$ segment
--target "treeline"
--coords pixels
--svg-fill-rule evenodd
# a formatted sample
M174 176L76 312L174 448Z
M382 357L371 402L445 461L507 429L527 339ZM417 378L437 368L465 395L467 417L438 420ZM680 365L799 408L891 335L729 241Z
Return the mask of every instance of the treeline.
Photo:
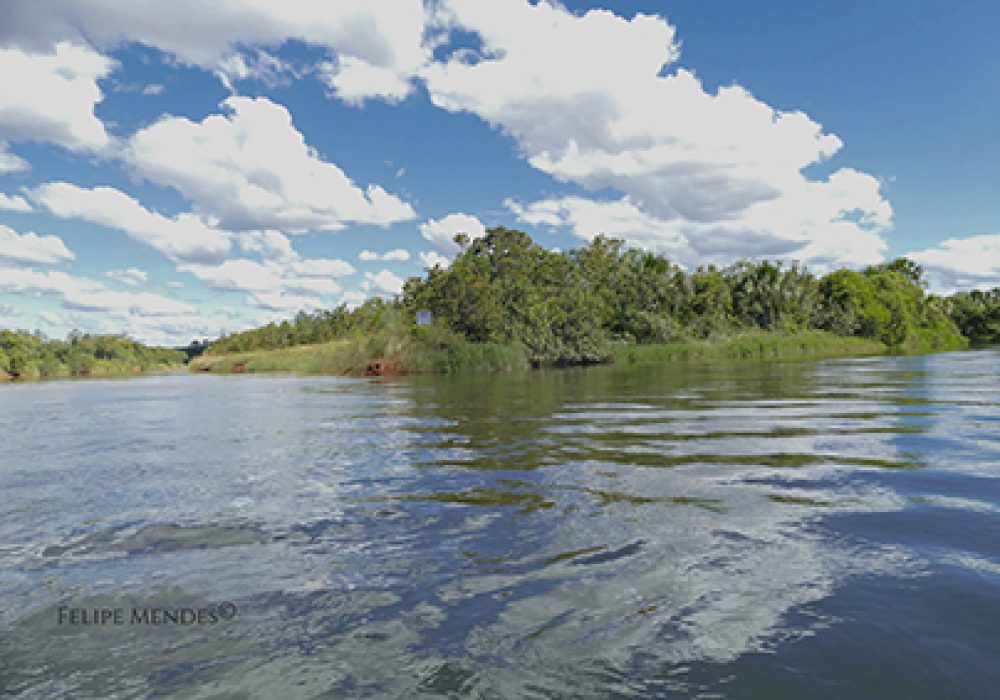
M354 310L350 310L344 305L331 310L322 310L311 313L299 312L293 319L269 324L255 329L229 334L211 343L206 352L211 355L266 349L277 349L309 344L315 344L375 333L402 322L399 316L405 312L399 303L373 297Z
M405 328L432 342L458 338L466 341L521 346L533 364L566 364L601 362L610 357L615 343L648 344L719 338L751 330L791 333L813 329L879 341L889 347L908 351L961 348L969 343L963 334L979 342L996 336L996 293L989 304L973 294L942 299L926 293L921 267L904 259L858 271L841 269L819 278L797 264L742 261L723 268L708 266L688 274L662 256L626 247L623 241L600 236L579 250L555 253L537 244L525 233L500 227L473 241L462 235L455 237L462 250L450 267L430 269L425 277L408 279L399 300L371 299L353 311L343 306L227 336L211 344L209 354L289 347L382 332L387 328ZM413 329L417 310L433 313L433 327Z
M67 376L112 375L166 368L183 364L185 353L172 349L147 346L123 336L85 334L77 332L71 333L66 340L46 339L43 335L26 331L0 330L0 374L23 378L37 378Z
M958 293L946 299L946 307L950 316L956 323L961 332L975 345L987 345L1000 344L1000 286L988 291L976 291Z

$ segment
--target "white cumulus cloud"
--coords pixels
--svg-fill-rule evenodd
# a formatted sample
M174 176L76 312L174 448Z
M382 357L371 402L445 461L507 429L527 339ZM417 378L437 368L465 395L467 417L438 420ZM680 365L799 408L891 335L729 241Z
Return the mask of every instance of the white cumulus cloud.
M100 151L109 145L110 140L103 124L94 113L95 105L102 101L103 95L97 81L109 75L116 63L86 46L63 42L37 52L14 47L0 47L0 172L26 169L27 163L4 150L4 141L45 141L57 144L73 151ZM5 5L3 24L7 23L11 7Z
M0 174L23 171L29 169L29 164L23 159L7 150L8 146L4 141L0 140Z
M230 97L222 103L228 113L212 115L197 123L182 117L166 117L133 135L126 148L126 157L138 174L155 183L175 188L193 203L199 212L216 218L224 229L240 230L280 229L287 232L342 229L347 223L386 226L416 217L411 205L373 184L361 189L336 165L322 159L293 125L288 109L265 98Z
M144 284L148 281L148 274L144 271L134 267L121 270L110 270L105 273L105 277L124 285L132 287L140 286Z
M403 249L394 249L381 254L368 250L363 250L358 254L358 259L364 262L377 261L393 261L404 262L409 260L411 256L409 252Z
M179 271L189 273L216 290L228 292L246 292L245 303L253 307L275 311L282 310L292 312L304 309L313 309L333 305L333 301L342 292L342 287L334 278L354 274L356 269L344 260L325 258L304 258L295 253L293 258L259 262L247 259L227 260L218 265L184 264L178 266Z
M130 237L153 248L172 261L210 262L225 259L230 253L231 247L229 234L208 223L203 217L188 213L170 217L150 211L133 198L117 189L109 187L84 188L67 182L50 182L29 191L29 197L59 218L77 218L124 232Z
M448 256L453 256L459 252L459 247L454 241L455 234L464 233L471 239L477 239L486 235L486 228L476 216L463 213L451 213L439 219L430 219L420 225L420 233L427 240L441 253Z
M362 287L365 291L369 291L373 290L378 293L395 295L401 293L404 281L386 268L377 273L365 272L365 279L362 283Z
M938 245L924 250L909 253L905 256L923 266L931 279L936 285L944 290L976 288L989 288L1000 286L1000 235L980 235L964 238L948 238Z
M31 206L24 197L17 195L6 195L0 191L0 210L21 213L27 213L33 211Z
M334 95L352 104L368 98L399 99L411 91L410 78L427 59L428 49L423 43L424 12L421 0L380 0L376 2L317 2L313 0L229 0L209 4L198 0L175 0L168 4L155 0L131 0L127 2L108 2L104 0L47 0L43 2L9 2L4 5L4 20L0 25L0 44L11 43L34 49L45 49L62 40L88 41L108 50L132 41L151 46L174 56L179 62L212 70L230 64L250 46L278 47L291 38L333 53L335 60L320 73Z
M446 269L450 264L451 260L448 258L435 251L426 251L424 252L420 252L418 256L422 266L426 268L433 268L439 266Z
M43 265L53 265L73 260L75 256L58 236L41 236L33 232L19 234L13 229L0 223L0 264Z
M638 14L629 20L599 8L576 16L556 3L517 1L487 4L476 0L441 0L440 22L447 28L474 33L481 46L459 50L421 71L433 103L446 110L474 114L512 135L529 164L557 179L592 191L615 190L622 199L601 198L586 206L579 197L549 197L538 205L520 204L529 221L549 212L549 220L587 237L598 219L615 219L619 234L654 249L670 251L686 245L693 251L711 250L723 256L776 253L822 264L878 262L885 247L880 235L891 226L891 209L875 177L844 168L825 179L807 179L802 169L830 158L841 148L841 140L802 112L775 110L736 84L707 92L693 72L675 66L679 53L674 27L660 17Z
M236 235L237 244L244 252L260 254L264 259L280 261L292 260L298 257L287 236L276 230L266 230L264 231L251 231L241 232Z
M139 293L115 291L98 281L84 277L75 277L61 271L50 270L45 272L22 268L0 267L0 290L12 294L34 293L55 298L66 308L75 310L122 314L129 317L156 316L174 314L193 314L198 311L190 304L165 296L147 292Z

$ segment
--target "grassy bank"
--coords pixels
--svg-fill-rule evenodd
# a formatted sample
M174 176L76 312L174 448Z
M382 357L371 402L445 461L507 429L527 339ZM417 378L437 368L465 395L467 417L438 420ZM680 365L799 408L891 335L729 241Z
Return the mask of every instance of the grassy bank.
M384 360L393 373L450 373L464 371L505 371L528 368L525 350L518 346L493 343L471 343L455 334L435 328L427 328L411 334L384 332L367 337L363 336L324 343L269 350L256 350L203 355L192 360L189 367L192 371L217 373L254 372L287 372L310 374L361 375L370 361L377 359Z
M525 350L519 346L470 342L434 328L410 337L381 335L368 338L358 338L272 350L251 351L201 356L191 361L190 370L218 373L247 372L289 372L305 374L361 375L369 362L376 358L384 360L394 373L451 373L469 371L492 372L526 369L530 367ZM823 331L807 331L787 334L756 331L713 339L654 344L616 344L609 361L616 363L659 363L698 360L759 360L861 356L888 353L889 349L880 342L862 338L837 336ZM910 351L927 351L953 349L949 347L914 348Z
M626 363L667 362L694 360L785 359L860 356L886 353L889 349L882 342L863 338L838 336L822 331L807 331L787 334L756 331L708 340L692 340L670 343L662 343L643 345L616 345L613 357L613 362Z
M159 364L147 366L141 366L98 360L85 369L76 369L61 365L28 364L15 374L0 370L0 381L25 381L59 379L103 378L115 378L135 376L141 374L173 371L182 369L184 365L180 362L169 364Z

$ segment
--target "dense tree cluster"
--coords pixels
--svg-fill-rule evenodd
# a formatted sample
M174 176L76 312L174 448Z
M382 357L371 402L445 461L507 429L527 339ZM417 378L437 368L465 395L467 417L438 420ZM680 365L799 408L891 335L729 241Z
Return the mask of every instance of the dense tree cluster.
M949 314L955 321L962 333L975 345L983 345L1000 344L1000 286L988 291L977 290L955 294L945 300Z
M652 343L724 336L750 329L785 332L820 328L841 335L876 339L891 347L910 349L955 348L966 344L948 313L962 308L969 319L993 316L993 327L986 321L959 322L963 330L977 323L996 334L996 294L990 303L971 296L954 302L926 295L920 267L904 259L858 271L842 269L818 278L797 264L742 261L721 269L710 266L687 273L661 256L627 247L619 240L599 236L583 248L564 253L547 250L522 232L499 227L476 240L456 236L462 251L449 268L431 268L425 277L409 279L399 300L372 299L353 311L344 307L310 314L301 313L294 319L227 336L212 344L210 354L317 343L381 331L405 318L410 328L417 310L431 310L437 326L470 341L521 345L535 364L588 363L607 359L613 342Z
M211 343L208 353L213 355L264 349L274 349L327 342L357 335L369 334L383 329L396 321L401 312L399 304L379 298L373 298L351 311L344 304L332 310L322 310L311 313L299 312L294 319L273 323L254 329L227 335Z
M184 359L184 353L172 349L151 347L122 336L84 334L77 332L71 333L66 340L49 340L39 333L23 331L0 330L0 372L21 377L84 376L94 374L112 374L147 370L179 365Z
M687 274L664 258L625 247L622 241L599 237L581 249L563 254L545 250L524 233L498 227L474 242L460 240L464 250L449 269L433 268L425 279L412 278L405 287L402 303L413 309L427 308L454 330L471 339L522 343L534 361L559 364L592 361L606 358L608 343L617 340L646 343L710 337L750 329L792 332L811 328L878 340L891 347L930 348L959 347L964 343L940 299L925 295L921 268L904 259L859 271L839 270L819 279L797 264L742 261L722 269L709 267Z

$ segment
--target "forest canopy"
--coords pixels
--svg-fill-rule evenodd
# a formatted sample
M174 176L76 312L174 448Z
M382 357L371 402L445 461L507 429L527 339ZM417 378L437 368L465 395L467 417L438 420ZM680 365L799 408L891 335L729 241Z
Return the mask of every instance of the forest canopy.
M0 331L0 372L21 377L116 374L175 366L205 350L207 356L317 344L346 339L365 340L360 347L374 355L390 355L406 347L467 352L476 348L507 358L520 357L534 365L586 364L609 361L617 347L698 341L723 341L748 332L782 335L819 331L846 338L864 338L898 351L945 350L1000 342L1000 290L963 292L944 298L928 294L922 268L910 260L900 259L860 270L840 269L818 277L797 263L742 260L725 267L706 266L687 272L664 257L626 246L622 240L599 236L579 249L563 252L547 250L521 231L498 227L477 239L455 236L461 251L449 267L434 266L422 277L409 278L397 299L372 298L353 310L343 305L225 336L209 344L196 341L184 351L149 347L123 336L72 334L65 340L52 340L24 331ZM427 326L416 325L417 311L429 311L434 321Z
M185 360L185 353L173 349L150 347L123 336L105 335L91 335L73 332L64 340L47 339L40 334L24 331L0 330L0 373L25 378L119 374L178 366Z
M583 364L608 360L616 343L645 344L721 338L749 330L793 333L812 329L880 341L890 348L907 351L961 348L972 342L996 342L1000 315L997 292L960 294L946 299L926 294L922 268L905 258L859 270L841 269L819 277L797 263L743 260L723 268L709 266L686 272L663 256L627 247L623 241L601 236L575 251L555 252L538 245L524 232L498 227L477 240L456 236L461 252L449 267L434 266L424 277L410 278L396 300L371 299L352 311L346 307L300 314L293 319L226 336L211 344L209 354L289 347L373 334L392 328L439 339L521 346L533 364ZM432 328L416 328L416 312L431 311L434 320Z

